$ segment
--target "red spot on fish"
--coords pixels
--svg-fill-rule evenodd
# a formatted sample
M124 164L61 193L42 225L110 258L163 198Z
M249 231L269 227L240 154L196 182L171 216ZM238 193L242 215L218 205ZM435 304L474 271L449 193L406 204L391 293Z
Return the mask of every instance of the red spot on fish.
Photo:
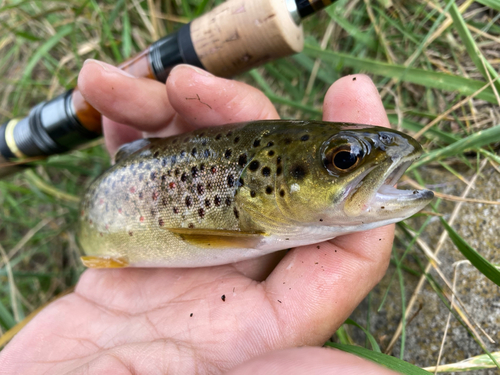
M135 187L132 187L129 189L130 193L135 193L136 189Z
M140 222L144 222L144 217L142 216L140 216L139 220Z
M170 182L169 184L169 188L172 189L173 189L177 186L176 185L174 182Z
M101 205L105 202L104 201L101 197L99 200L99 204Z
M152 194L152 198L153 200L157 200L157 199L159 195L160 194L156 191L155 190Z
M118 208L118 213L122 214L122 208Z

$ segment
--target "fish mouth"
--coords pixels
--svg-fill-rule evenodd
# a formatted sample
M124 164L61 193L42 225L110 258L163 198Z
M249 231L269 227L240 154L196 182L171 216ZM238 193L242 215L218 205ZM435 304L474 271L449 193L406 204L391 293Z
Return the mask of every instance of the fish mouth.
M420 151L404 157L385 161L380 165L369 169L355 180L351 186L353 186L344 206L344 211L347 216L360 216L364 213L383 214L384 216L403 217L407 217L420 210L434 198L434 192L427 190L405 190L395 188L396 184L411 164L415 160L420 156Z

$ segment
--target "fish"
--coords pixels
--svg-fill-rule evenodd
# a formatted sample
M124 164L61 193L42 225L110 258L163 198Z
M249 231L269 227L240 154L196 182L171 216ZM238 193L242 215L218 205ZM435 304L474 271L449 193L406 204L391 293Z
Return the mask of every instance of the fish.
M122 146L115 155L115 163L92 183L83 195L78 226L78 240L84 255L81 259L86 267L96 268L147 267L201 267L227 264L254 258L280 250L321 242L345 234L367 230L401 221L419 211L434 198L431 190L402 190L394 187L411 163L423 153L421 145L408 135L392 129L368 125L317 121L263 120L205 128L166 138L141 139Z

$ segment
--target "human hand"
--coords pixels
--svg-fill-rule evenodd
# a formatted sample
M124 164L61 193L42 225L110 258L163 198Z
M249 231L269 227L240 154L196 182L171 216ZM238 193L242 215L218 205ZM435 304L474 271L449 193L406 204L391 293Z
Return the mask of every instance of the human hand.
M340 237L324 243L296 248L285 254L277 253L253 260L215 267L191 269L111 269L87 270L82 276L74 292L52 303L22 330L0 355L0 372L22 374L48 373L53 374L156 374L223 373L250 359L277 349L322 345L343 322L383 275L388 264L393 237L393 225ZM113 154L120 144L144 136L167 136L206 126L253 120L278 118L278 114L268 99L259 91L239 82L217 78L188 66L179 66L172 71L166 85L150 80L130 77L112 66L91 61L83 67L79 80L79 86L85 98L106 117L103 125L108 149ZM388 126L388 120L376 89L368 76L356 75L342 78L333 84L324 99L324 120L350 122ZM340 352L331 351L334 357Z

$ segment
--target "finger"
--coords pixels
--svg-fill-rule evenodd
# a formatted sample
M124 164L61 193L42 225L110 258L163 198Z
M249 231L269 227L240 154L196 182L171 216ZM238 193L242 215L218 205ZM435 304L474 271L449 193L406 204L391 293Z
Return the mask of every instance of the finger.
M389 121L376 87L368 76L361 74L356 74L344 77L336 81L329 89L325 97L323 108L323 117L325 121L348 122L389 127Z
M142 138L142 132L132 127L115 122L105 117L103 119L103 131L105 142L106 147L110 155L114 156L118 148L123 144L131 142L137 139Z
M164 84L145 78L137 78L111 65L95 60L87 60L84 65L79 75L78 86L86 100L103 115L118 123L125 124L142 131L155 131L166 126L175 113L168 101Z
M195 127L200 127L230 123L266 119L279 119L278 113L268 98L260 91L242 82L216 77L206 71L187 65L179 65L173 69L167 82L167 91L170 103L180 116Z
M279 375L277 374L298 375L304 374L313 375L333 374L354 375L388 375L396 373L367 360L358 357L354 355L333 349L321 348L303 347L271 352L247 361L228 372L227 375Z
M352 311L382 277L388 264L393 236L393 225L369 231L356 233L336 238L332 241L315 245L306 246L292 250L277 267L265 282L271 301L280 301L278 312L283 314L283 335L287 337L294 336L298 344L314 345L323 343L340 324L349 316ZM370 123L381 125L388 125L388 121L377 90L369 78L363 74L341 78L331 86L324 100L324 119L328 121Z

